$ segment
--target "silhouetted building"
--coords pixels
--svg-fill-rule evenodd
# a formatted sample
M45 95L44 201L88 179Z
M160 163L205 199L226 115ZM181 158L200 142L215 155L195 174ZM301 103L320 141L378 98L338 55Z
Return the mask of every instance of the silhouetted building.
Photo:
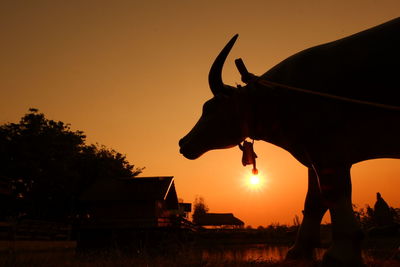
M178 205L179 215L186 219L188 219L188 215L192 210L192 204L190 203L179 203Z
M95 183L81 195L80 199L82 212L81 213L81 227L109 228L150 228L171 226L173 218L179 215L179 205L173 177L169 176L167 177L151 177L141 178L119 179L100 180Z
M197 224L201 226L208 226L221 227L240 228L244 226L244 222L237 218L231 213L207 213L199 215L198 222Z
M169 235L188 228L189 222L184 219L191 208L190 204L178 203L173 176L165 177L147 177L123 179L110 179L97 181L82 194L79 199L79 207L80 211L78 220L75 226L77 242L77 249L81 250L114 247L122 248L128 247L130 251L138 251L144 248L159 246L159 241L165 239Z

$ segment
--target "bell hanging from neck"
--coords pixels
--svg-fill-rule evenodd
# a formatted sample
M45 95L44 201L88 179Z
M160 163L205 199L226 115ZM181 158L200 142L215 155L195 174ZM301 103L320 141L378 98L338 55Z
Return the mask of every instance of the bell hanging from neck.
M257 156L255 152L254 151L253 144L254 146L254 139L251 143L245 140L244 139L243 144L239 144L239 147L243 153L242 156L242 162L243 166L249 165L252 164L253 166L252 172L254 176L258 174L258 171L256 167L256 160Z

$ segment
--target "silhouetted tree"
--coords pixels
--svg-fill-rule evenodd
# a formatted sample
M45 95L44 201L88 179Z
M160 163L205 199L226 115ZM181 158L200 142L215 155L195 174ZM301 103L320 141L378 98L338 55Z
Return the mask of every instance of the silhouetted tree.
M400 208L395 208L391 207L391 211L393 215L394 222L400 225Z
M192 219L194 224L198 224L200 216L207 213L209 210L209 209L205 203L204 198L202 197L196 197L194 202L193 205L193 212Z
M85 145L86 137L82 131L72 131L69 124L58 121L49 120L36 109L29 109L28 113L22 117L19 123L10 123L0 126L0 178L2 182L8 184L12 191L14 199L19 201L14 202L14 216L23 213L30 217L60 219L72 214L74 203L80 193L96 180L102 178L109 179L123 177L133 177L141 173L142 168L136 168L127 161L125 156L111 149L97 145Z
M366 230L374 226L374 210L368 205L365 206L365 208L359 208L355 205L353 205L353 209L354 211L355 217L358 221L361 227Z
M376 215L374 209L372 208L368 205L365 206L365 208L358 209L357 205L353 205L354 209L355 216L358 220L362 228L366 230L380 225L377 224ZM391 216L393 219L393 223L400 224L400 208L397 208L389 207L390 209Z

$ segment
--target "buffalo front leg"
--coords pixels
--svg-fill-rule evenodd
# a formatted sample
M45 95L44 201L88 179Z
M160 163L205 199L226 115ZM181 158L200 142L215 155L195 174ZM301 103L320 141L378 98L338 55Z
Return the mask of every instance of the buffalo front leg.
M327 209L322 200L322 196L320 192L317 176L314 169L308 168L308 190L305 202L303 214L303 219L300 227L298 232L295 244L291 247L287 254L286 258L291 259L313 259L313 254L314 248L319 245L320 241L320 224L323 217Z
M361 249L361 243L363 236L362 232L354 216L351 198L352 189L351 187L350 166L342 166L344 167L324 168L317 171L324 203L329 207L332 225L332 242L331 246L327 251L324 256L323 262L325 266L362 266Z

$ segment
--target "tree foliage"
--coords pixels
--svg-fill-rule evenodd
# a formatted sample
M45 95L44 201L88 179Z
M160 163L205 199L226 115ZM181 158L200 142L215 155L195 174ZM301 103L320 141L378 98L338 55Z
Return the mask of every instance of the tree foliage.
M126 156L104 146L85 144L86 137L82 131L72 131L69 124L58 121L46 119L44 114L40 113L37 109L30 109L28 113L24 115L18 123L10 123L0 126L0 183L7 184L12 193L11 200L17 200L12 212L40 218L63 218L70 215L73 211L75 201L86 188L95 181L102 178L108 179L124 177L133 177L142 172L143 168L136 168L127 161Z
M205 203L204 198L200 196L201 197L196 197L193 206L193 212L192 219L194 224L198 224L200 216L207 213L209 210L208 206Z
M366 230L371 228L374 227L379 226L379 222L377 220L376 215L376 211L368 205L365 206L365 208L359 208L355 205L353 205L354 209L354 212L355 216L359 223L362 228ZM391 215L393 218L393 223L400 224L400 208L396 208L390 207L389 206Z

